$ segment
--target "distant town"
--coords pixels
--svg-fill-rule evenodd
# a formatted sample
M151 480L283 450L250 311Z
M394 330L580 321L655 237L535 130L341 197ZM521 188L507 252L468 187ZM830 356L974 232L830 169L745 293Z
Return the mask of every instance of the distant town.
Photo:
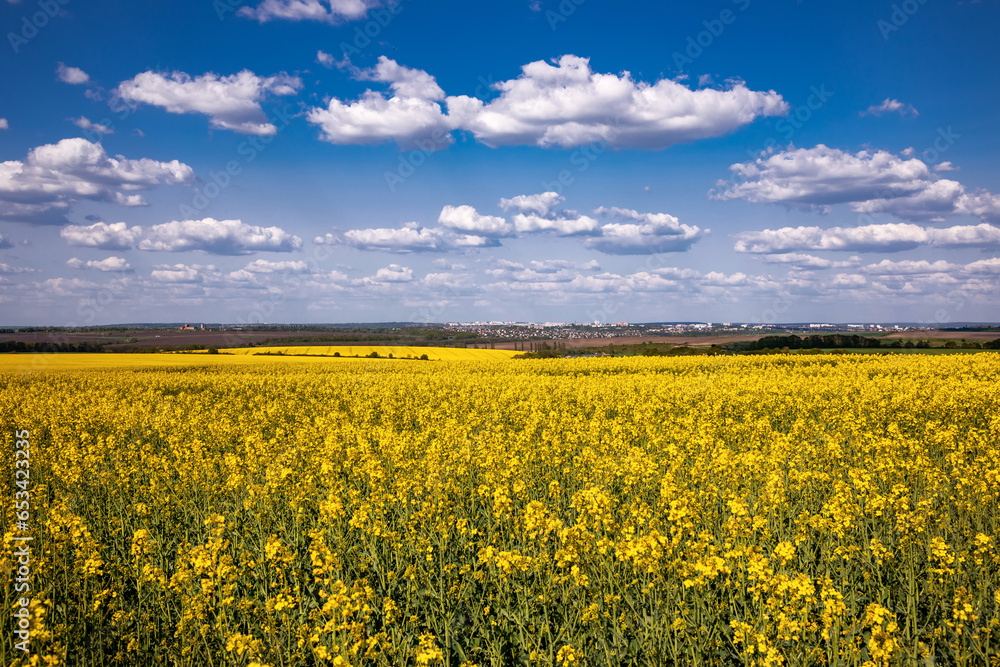
M592 339L644 337L648 336L739 335L770 333L784 333L838 331L884 333L919 330L919 327L896 324L851 324L805 323L780 324L689 322L667 323L606 323L596 322L587 324L558 322L547 322L543 323L487 321L483 322L451 322L443 325L445 330L474 333L485 338L519 340L542 339Z

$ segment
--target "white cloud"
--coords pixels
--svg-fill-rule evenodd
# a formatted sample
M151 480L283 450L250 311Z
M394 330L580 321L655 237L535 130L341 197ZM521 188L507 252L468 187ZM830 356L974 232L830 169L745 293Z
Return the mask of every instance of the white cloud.
M271 95L282 96L295 94L303 85L298 78L282 74L269 77L259 77L247 69L236 74L224 77L210 72L195 78L183 72L174 72L166 76L152 71L143 72L117 86L117 93L123 100L161 107L173 114L197 113L209 115L212 128L232 130L243 134L264 135L275 135L278 129L268 121L260 105L261 101Z
M248 225L239 220L220 220L206 218L202 220L173 221L152 226L142 232L142 238L137 245L139 250L175 252L197 250L220 255L241 255L260 251L287 252L302 249L302 240L278 227L265 227Z
M326 108L314 107L307 112L307 120L321 129L321 139L336 144L371 144L394 141L405 149L417 145L427 150L437 150L445 147L453 141L450 133L452 126L438 102L444 98L444 93L431 75L423 71L405 67L382 55L375 68L368 70L356 70L356 79L388 83L394 94L390 97L369 89L357 101L346 103L332 97Z
M519 78L494 84L500 96L488 102L467 96L449 97L447 103L449 114L457 127L471 131L478 140L490 146L517 145L570 148L601 141L613 147L659 149L704 138L724 135L762 116L785 115L789 107L778 93L752 91L740 82L725 90L700 89L695 91L667 78L652 84L634 81L628 71L620 75L593 73L587 58L565 55L552 62L536 61L523 66Z
M702 232L699 227L681 224L677 218L665 213L641 213L635 210L615 207L602 207L595 210L595 214L626 222L618 222L605 224L600 227L598 236L586 240L587 247L609 254L628 255L686 251L701 238Z
M413 272L410 268L401 266L396 264L390 264L389 266L379 269L376 274L369 280L380 283L404 283L413 281Z
M8 130L9 128L9 124L7 119L5 118L0 118L0 130Z
M272 20L307 21L315 21L333 24L363 18L370 7L378 6L378 3L364 0L264 0L256 8L242 7L237 11L239 15L258 20L261 24Z
M599 225L598 221L590 217L571 210L556 210L557 206L565 200L562 196L554 192L546 192L538 194L516 196L512 198L502 198L499 205L506 211L521 211L514 216L514 227L518 233L550 232L563 236L594 234Z
M503 197L500 201L500 207L506 211L515 210L524 213L530 213L541 216L546 216L555 210L555 207L562 203L565 198L556 192L546 192L533 195L521 195L508 199Z
M452 294L459 290L466 292L472 292L477 291L477 288L468 275L449 272L428 273L418 282L423 286L435 290L446 290Z
M895 252L924 246L947 247L974 247L985 248L1000 247L1000 228L985 224L939 228L925 227L908 223L888 223L850 228L791 227L736 234L735 251L745 253L780 253L807 250L826 250L864 252L880 251Z
M60 235L72 246L89 247L120 250L134 248L147 251L162 251L173 252L197 250L220 255L242 255L259 251L286 252L301 249L302 243L301 239L277 227L264 227L247 225L239 220L218 220L207 218L201 220L174 221L145 228L138 226L129 228L124 222L110 224L99 222L86 226L70 225L61 230ZM251 264L264 272L269 263Z
M569 148L600 141L617 148L663 149L675 144L724 135L762 116L785 115L789 105L775 92L752 91L738 81L725 90L694 90L667 78L652 84L634 81L627 72L620 75L593 73L587 59L566 54L550 64L540 60L523 66L520 77L493 85L501 94L488 102L472 96L446 96L432 75L422 70L407 68L382 55L372 70L355 70L355 78L390 84L392 96L369 90L353 103L332 98L326 108L312 108L306 117L322 129L321 139L337 144L368 144L393 140L407 148L419 140L434 137L425 150L441 149L452 142L451 130L467 130L487 146L516 145ZM447 106L447 115L439 103Z
M478 235L493 237L507 236L511 234L513 229L510 223L503 218L499 217L480 214L474 207L466 205L457 206L445 205L439 216L438 222L445 227L461 232Z
M88 74L79 68L65 65L64 63L60 62L57 69L57 75L60 81L70 84L83 84L88 83L90 79Z
M155 268L150 274L152 279L157 282L179 284L186 284L201 283L205 281L204 271L215 272L216 267L212 265L205 266L197 265L188 265L179 263L174 265L161 265Z
M587 235L594 233L599 225L598 221L588 216L566 211L557 216L545 217L529 214L517 214L514 218L514 226L519 233L552 232L560 236Z
M102 260L91 260L85 261L74 257L67 261L66 265L71 268L78 269L85 269L106 272L130 272L134 269L124 258L116 257L109 257Z
M861 269L864 273L883 276L906 275L914 275L938 273L949 273L963 268L943 260L932 262L925 260L905 260L896 262L886 259L876 264L871 264Z
M985 220L992 221L1000 221L1000 195L993 195L987 192L981 192L971 195L965 195L959 198L957 204L958 212L979 217Z
M458 271L467 269L466 265L458 263L455 263L443 258L438 258L433 261L433 266L450 271Z
M141 236L143 229L137 226L129 228L126 223L122 222L108 224L101 221L87 226L70 225L60 230L60 235L70 246L87 247L114 250L123 250L132 248Z
M72 119L71 120L76 127L86 131L91 131L102 135L113 134L114 130L104 125L98 123L94 123L85 117L81 116L80 118Z
M809 254L793 253L764 254L760 259L767 263L776 264L784 264L804 269L850 268L856 266L860 263L860 258L855 256L847 260L835 261Z
M588 271L600 270L600 263L596 260L592 260L585 262L572 262L565 260L533 260L528 263L527 268L540 273L555 273L559 271L570 269ZM526 267L519 263L508 262L505 260L498 260L497 265L502 266L507 265L511 268L518 268L523 269Z
M925 164L917 159L903 160L885 151L849 153L820 144L810 149L793 149L760 157L755 162L734 164L729 168L735 175L745 180L740 183L720 182L725 189L711 194L718 199L743 199L755 203L780 203L816 206L865 201L883 197L888 193L899 195L918 193L928 186L930 174Z
M951 161L945 161L938 164L933 167L934 171L939 172L944 172L957 171L960 169L953 165Z
M348 230L344 235L343 244L362 250L378 250L402 253L445 250L442 235L435 230L410 226L399 228L377 228Z
M720 181L709 197L722 200L744 199L753 203L780 203L792 206L823 208L848 202L854 211L860 213L886 212L900 218L921 221L938 221L949 215L968 214L987 220L1000 219L1000 197L984 192L968 194L961 183L935 176L920 159L903 159L885 151L863 151L853 154L821 144L809 149L793 149L764 155L753 162L733 164L729 169L742 181L738 182Z
M99 288L106 287L94 282L76 278L52 278L39 283L35 283L34 289L35 295L45 295L46 297L57 296L80 296Z
M258 259L246 265L243 269L249 273L260 274L273 274L277 273L292 274L298 274L307 273L309 270L308 264L304 261L271 261L262 259Z
M0 263L0 274L10 275L14 275L39 272L38 270L33 268L13 266L5 263Z
M331 68L335 65L336 61L332 54L327 53L321 50L317 50L316 62L327 68Z
M160 162L145 158L136 160L109 157L100 143L93 143L81 138L70 138L31 149L24 161L9 161L0 163L0 219L41 223L64 223L67 211L76 199L85 199L115 203L124 206L138 206L147 204L141 195L128 193L157 186L191 183L195 178L191 167L178 161Z
M965 266L964 270L971 274L1000 275L1000 258L991 258L970 263Z
M494 238L469 234L457 234L448 230L423 228L417 223L411 223L401 228L375 228L350 230L344 233L340 243L360 250L385 252L405 254L417 252L442 252L451 250L484 247L497 247L500 243Z
M836 274L830 283L833 287L840 288L857 288L865 286L867 284L867 280L864 276L857 274Z
M914 117L919 116L918 112L912 105L903 103L895 99L887 98L881 103L870 107L865 111L861 112L861 116L868 115L880 116L886 113L898 113L904 117L908 115Z
M380 56L375 67L367 70L359 70L356 76L357 80L387 83L396 96L406 98L413 98L439 101L445 99L445 95L433 76L422 70L410 68L400 65L396 61L384 56Z

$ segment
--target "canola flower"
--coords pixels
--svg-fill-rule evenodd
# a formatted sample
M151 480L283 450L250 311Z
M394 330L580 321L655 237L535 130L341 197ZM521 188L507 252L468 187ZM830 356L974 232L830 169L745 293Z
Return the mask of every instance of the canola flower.
M0 357L0 503L1 665L235 665L249 667L316 665L855 665L989 665L1000 652L997 521L1000 490L1000 354L964 356L789 356L438 362L433 363L211 355L144 355L131 366L119 355L59 356L33 370L18 356ZM14 650L14 429L30 429L32 452L32 654Z

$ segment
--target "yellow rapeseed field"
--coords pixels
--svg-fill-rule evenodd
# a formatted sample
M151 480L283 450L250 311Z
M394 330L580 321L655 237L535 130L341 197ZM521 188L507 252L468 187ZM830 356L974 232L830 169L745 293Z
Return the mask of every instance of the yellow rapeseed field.
M309 666L313 665L854 665L989 665L1000 649L1000 555L997 544L1000 463L1000 354L962 356L784 356L437 362L201 355L148 355L131 367L112 354L26 365L24 355L0 360L0 503L1 665ZM31 654L14 648L18 536L31 535ZM31 512L27 533L15 526L15 431L30 430Z

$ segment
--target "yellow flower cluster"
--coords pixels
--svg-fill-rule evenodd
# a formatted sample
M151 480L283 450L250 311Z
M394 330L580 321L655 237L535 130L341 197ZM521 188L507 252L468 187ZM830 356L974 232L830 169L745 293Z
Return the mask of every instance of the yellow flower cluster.
M996 547L1000 499L1000 354L962 356L792 356L427 362L215 355L148 355L131 367L115 354L68 357L25 370L24 357L0 359L0 426L9 445L17 428L31 431L31 655L14 650L12 618L17 565L12 446L0 446L0 613L0 665L233 665L248 667L436 665L834 665L989 664L1000 652L1000 553Z

